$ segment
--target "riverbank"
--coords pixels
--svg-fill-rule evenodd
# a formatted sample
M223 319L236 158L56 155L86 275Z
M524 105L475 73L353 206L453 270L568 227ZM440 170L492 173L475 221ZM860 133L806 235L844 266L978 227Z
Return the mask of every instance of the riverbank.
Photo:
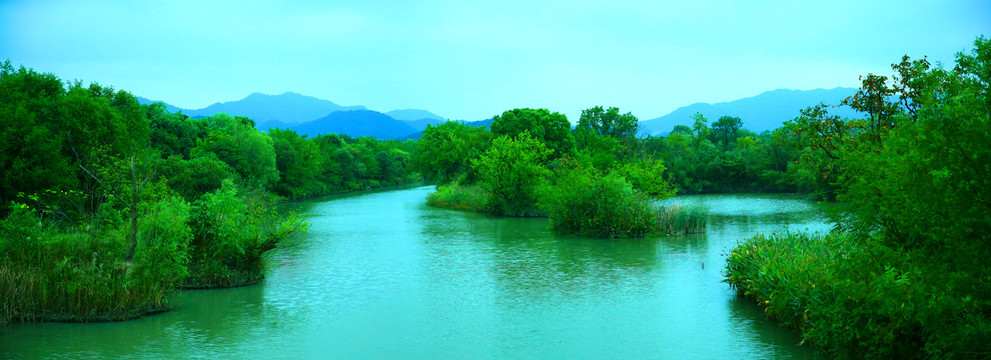
M738 294L755 302L769 318L799 332L804 342L837 358L851 359L867 357L904 359L935 358L952 354L951 358L987 358L990 354L988 325L981 309L984 305L977 300L971 284L982 282L969 273L951 270L946 265L914 260L918 257L851 234L837 233L818 235L789 233L765 236L761 234L747 239L732 250L726 265L726 280Z
M98 324L22 323L0 328L0 347L16 358L192 358L511 358L515 359L690 358L813 358L813 352L794 333L765 319L752 303L739 299L722 280L720 268L727 249L738 239L788 226L819 229L825 220L815 204L786 196L726 195L681 198L684 203L700 202L711 209L708 233L614 241L556 234L548 229L546 219L503 217L433 208L423 203L433 186L401 190L349 195L290 204L291 209L309 214L310 232L266 255L266 278L260 285L202 291L179 291L169 297L172 311L131 321Z

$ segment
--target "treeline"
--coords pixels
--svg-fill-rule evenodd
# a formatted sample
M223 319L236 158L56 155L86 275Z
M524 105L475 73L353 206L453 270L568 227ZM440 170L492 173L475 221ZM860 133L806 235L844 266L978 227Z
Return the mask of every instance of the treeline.
M166 296L178 287L209 287L238 286L262 279L262 255L292 234L308 226L294 214L276 214L272 203L345 190L357 190L417 180L407 167L414 143L331 135L309 138L288 130L257 131L251 119L219 114L199 120L166 111L162 104L140 105L133 95L94 83L87 86L78 81L66 84L54 75L14 67L8 60L0 68L0 243L0 324L12 320L109 320L129 318L168 308Z
M895 76L889 77L872 74L861 78L861 90L840 104L811 106L783 127L800 141L799 172L817 193L849 205L849 217L838 223L841 231L821 237L796 234L760 235L747 240L731 252L727 267L728 282L742 295L756 300L769 316L800 331L806 343L813 344L840 358L991 358L991 244L991 90L991 40L978 37L971 52L958 54L951 70L932 65L927 59L912 60L907 56L892 66ZM864 113L863 119L844 119L828 114L831 106L849 106Z
M661 157L668 169L669 180L680 194L759 192L779 193L805 192L811 189L805 183L795 162L800 152L796 137L783 128L757 134L744 128L742 119L731 116L723 116L711 124L702 114L695 114L693 126L676 125L667 136L643 138L643 145Z
M312 138L297 133L293 130L274 128L265 133L258 130L252 120L244 117L233 117L222 113L200 119L192 119L180 113L168 113L161 102L142 106L150 122L151 132L150 146L166 160L162 170L171 187L189 199L219 188L221 179L232 179L243 187L269 191L284 198L297 199L350 190L361 190L418 181L419 177L408 166L416 142L391 140L382 141L369 137L353 138L347 135L327 134Z
M544 109L513 109L494 117L490 130L453 122L429 127L425 130L413 159L414 165L423 175L442 183L428 199L430 205L483 212L504 216L546 216L555 231L597 237L641 237L651 233L704 231L705 211L694 209L684 212L695 219L670 213L651 204L650 200L672 196L676 191L665 178L663 159L636 137L638 119L630 113L623 114L616 108L593 107L584 111L578 124L573 130L564 115Z

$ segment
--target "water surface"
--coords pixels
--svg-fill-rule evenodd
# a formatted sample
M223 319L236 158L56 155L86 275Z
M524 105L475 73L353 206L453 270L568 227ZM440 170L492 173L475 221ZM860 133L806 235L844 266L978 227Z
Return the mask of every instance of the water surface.
M268 277L259 285L232 289L185 291L173 297L171 312L126 322L85 324L29 323L0 327L0 349L7 358L192 358L531 359L812 358L812 349L797 346L798 336L764 319L759 307L736 296L722 280L723 262L728 251L738 240L758 232L828 231L826 214L813 203L786 195L717 195L678 197L664 202L702 203L712 209L708 233L690 236L623 240L607 240L557 236L548 230L546 219L499 218L427 207L423 203L432 187L315 200L292 205L310 214L311 232L289 246L275 250L268 258Z

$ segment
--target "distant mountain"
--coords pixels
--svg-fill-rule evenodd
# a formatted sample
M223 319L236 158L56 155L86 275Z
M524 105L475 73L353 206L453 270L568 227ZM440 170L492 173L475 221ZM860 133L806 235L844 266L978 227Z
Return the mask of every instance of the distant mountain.
M314 120L338 111L357 110L365 110L365 106L342 106L327 100L320 99L291 92L287 92L279 95L270 95L258 93L253 93L241 100L228 102L216 103L202 109L192 110L184 110L183 113L191 117L203 117L223 112L233 116L245 116L258 122L279 121L285 123L300 123Z
M765 92L755 96L732 101L712 104L706 103L698 103L679 108L669 114L656 118L640 122L641 134L664 135L668 133L677 125L693 126L692 114L701 113L712 123L722 116L735 116L741 119L745 128L758 133L780 127L783 123L800 115L800 110L822 102L829 105L837 104L845 98L854 94L856 89L839 87L832 89L798 90L779 89ZM831 113L843 117L859 117L858 113L846 107L830 109Z
M137 99L139 104L143 104L162 103L164 104L167 111L171 113L175 113L181 111L187 111L177 107L164 102L163 101L153 100L138 96Z
M390 111L384 114L398 120L409 121L429 119L444 121L446 121L446 118L426 110L414 109L403 109L397 110Z
M460 121L464 124L477 127L490 127L494 119L490 118L489 119L473 121Z
M406 123L418 131L422 131L429 125L437 125L446 122L447 120L442 119L426 118L415 120L408 120L396 119L402 121Z
M407 123L392 118L382 113L369 110L351 110L349 111L337 111L319 119L303 123L264 122L258 124L259 129L267 130L274 127L294 130L301 135L306 135L313 137L323 134L344 134L354 137L369 136L384 140L402 138L419 131Z

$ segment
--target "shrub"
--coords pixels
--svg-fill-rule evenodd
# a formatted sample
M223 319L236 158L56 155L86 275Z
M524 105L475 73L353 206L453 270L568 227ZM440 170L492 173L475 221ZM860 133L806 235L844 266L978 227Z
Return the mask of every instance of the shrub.
M427 199L427 204L431 206L459 210L476 211L480 212L484 210L488 194L482 186L477 184L469 185L462 185L458 183L452 183L438 186L436 191L430 194Z
M168 309L166 296L174 290L177 282L184 274L185 250L189 232L185 223L188 206L180 199L167 199L150 205L149 215L144 217L138 251L132 262L122 262L127 245L128 226L122 222L115 227L96 231L87 231L88 226L58 230L34 215L33 211L24 205L17 205L0 224L0 324L14 320L69 321L121 320Z
M548 214L551 226L554 230L563 233L605 238L624 237L643 237L657 225L651 208L646 199L634 191L631 185L622 177L613 173L601 178L590 171L576 169L568 172L559 178L556 184L545 189L540 205Z
M198 287L232 286L259 281L261 273L247 269L248 264L258 263L256 259L251 258L254 241L261 235L249 214L249 209L244 200L238 196L232 181L225 179L220 189L213 193L204 194L194 204L190 223L194 236L191 246L190 278L185 282L187 286Z
M487 211L497 215L512 216L538 216L542 215L536 205L538 189L543 185L550 172L544 165L544 161L551 153L540 140L531 137L526 130L514 138L503 136L494 140L491 147L478 159L471 162L478 171L482 185L489 194L486 204Z
M258 196L240 196L231 180L225 180L220 188L214 193L207 193L194 203L189 222L193 233L193 240L190 247L189 275L184 282L184 286L193 288L224 287L238 286L255 283L262 279L262 255L293 233L306 231L308 224L292 213L281 221L276 221L276 215L265 211ZM270 229L266 229L262 224L275 223Z
M968 294L980 292L975 289L960 289L965 284L974 284L974 274L949 272L943 266L914 261L899 250L887 248L874 239L841 234L823 235L785 234L768 236L758 235L746 240L733 249L727 261L726 280L741 295L755 300L769 317L800 331L804 340L839 358L974 358L991 356L991 322L978 297Z
M161 288L161 293L165 294L176 288L188 274L186 266L189 260L188 246L192 238L192 232L187 223L190 212L190 206L180 198L167 198L152 205L148 215L144 217L139 228L140 238L135 257L133 273L136 278L142 281L155 284Z

